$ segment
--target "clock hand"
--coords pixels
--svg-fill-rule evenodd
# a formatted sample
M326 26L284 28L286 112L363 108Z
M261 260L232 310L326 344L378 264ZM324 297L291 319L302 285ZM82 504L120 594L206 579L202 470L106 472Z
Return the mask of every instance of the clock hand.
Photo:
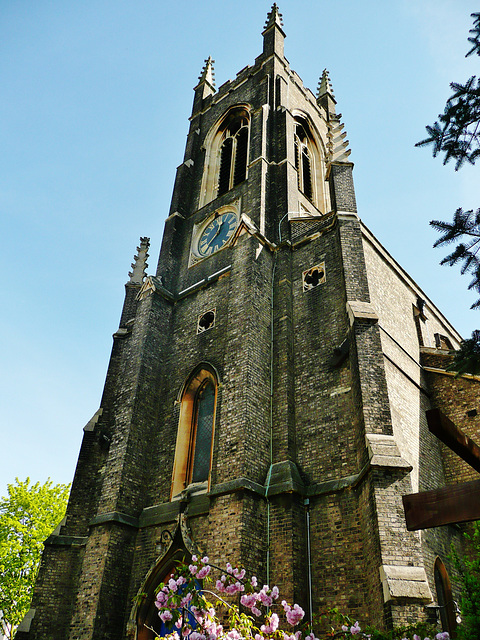
M225 221L222 221L215 234L208 243L208 246L210 246L220 233L222 228L224 225Z

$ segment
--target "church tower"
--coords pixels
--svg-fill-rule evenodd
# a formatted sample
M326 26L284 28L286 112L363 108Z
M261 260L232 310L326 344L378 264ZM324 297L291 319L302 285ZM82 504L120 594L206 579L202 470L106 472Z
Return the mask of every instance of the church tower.
M444 482L440 453L425 426L424 411L430 404L419 359L420 347L435 347L434 335L445 336L455 348L460 336L361 222L357 214L349 148L327 70L322 73L316 96L306 88L285 57L282 18L274 3L263 31L263 51L254 62L216 90L212 58L207 59L196 86L184 160L178 169L156 274L146 275L149 241L142 237L130 273L120 325L116 333L100 409L86 426L66 518L47 542L31 610L17 637L33 640L148 640L154 636L145 626L158 624L153 602L157 586L171 570L175 558L198 549L217 565L238 564L278 588L285 599L301 603L308 616L333 605L365 623L387 626L425 618L425 605L436 600L432 566L437 555L447 550L451 535L448 531L429 537L406 531L401 496L421 488L432 488ZM418 463L428 450L427 467Z

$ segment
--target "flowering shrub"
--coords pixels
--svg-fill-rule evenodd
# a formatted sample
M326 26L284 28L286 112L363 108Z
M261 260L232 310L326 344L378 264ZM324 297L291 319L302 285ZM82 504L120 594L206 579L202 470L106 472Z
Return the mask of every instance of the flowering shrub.
M160 584L155 603L160 618L169 631L165 637L169 640L319 640L315 635L311 624L302 624L306 612L297 604L290 604L283 599L279 605L279 588L263 585L260 589L256 576L245 580L245 569L234 568L228 562L225 571L211 564L208 557L199 559L193 555L190 565L179 564L176 574L165 583ZM346 616L339 616L344 623L340 630L331 629L327 636L331 638L381 638L378 632L364 633L357 622L352 624ZM212 569L220 571L220 577L215 582L216 593L206 587L213 582L211 575ZM450 640L448 633L442 632L424 640ZM396 636L394 640L423 640L419 635ZM231 602L234 595L240 596L240 604L248 613L243 612L238 605ZM218 614L216 606L225 610L226 615ZM203 588L199 588L199 580L203 580ZM282 625L280 615L285 619ZM228 624L224 628L224 619Z

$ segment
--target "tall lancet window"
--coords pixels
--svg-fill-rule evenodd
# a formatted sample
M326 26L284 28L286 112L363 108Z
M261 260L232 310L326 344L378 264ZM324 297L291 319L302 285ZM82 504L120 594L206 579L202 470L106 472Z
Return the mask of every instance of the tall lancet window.
M238 105L231 108L219 119L206 136L204 144L205 152L205 162L199 201L199 207L203 206L217 197L224 194L247 179L248 172L250 114L247 105Z
M215 403L215 388L211 381L207 379L197 393L194 422L192 432L194 439L190 448L191 470L189 474L191 479L191 483L203 482L208 480L210 470L214 415Z
M313 186L313 177L314 173L313 164L313 155L310 147L310 142L308 134L308 125L298 119L295 122L294 144L295 150L295 167L297 171L298 181L298 188L312 203L314 199Z
M171 496L174 498L189 486L197 490L207 489L210 477L212 458L217 386L216 376L208 368L200 368L192 375L184 388L180 402L180 412L172 484Z
M222 195L246 179L247 171L248 139L248 119L245 112L233 113L223 134L223 141L220 148L220 161L218 181L218 195Z

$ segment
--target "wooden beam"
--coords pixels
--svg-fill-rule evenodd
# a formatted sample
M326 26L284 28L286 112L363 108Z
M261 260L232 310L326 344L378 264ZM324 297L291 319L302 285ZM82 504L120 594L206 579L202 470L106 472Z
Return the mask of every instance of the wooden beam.
M466 522L480 519L480 479L475 481L448 486L440 489L402 496L407 527L409 531L457 523Z
M452 450L477 471L480 472L480 447L470 438L463 432L448 418L438 409L431 409L426 412L428 427L430 431L448 447Z

